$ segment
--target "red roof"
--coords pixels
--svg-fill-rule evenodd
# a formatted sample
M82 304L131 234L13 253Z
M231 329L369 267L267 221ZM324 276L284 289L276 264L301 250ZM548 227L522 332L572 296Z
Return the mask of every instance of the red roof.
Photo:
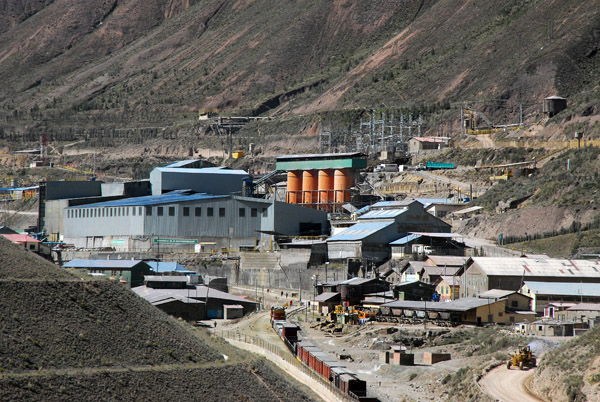
M40 243L40 241L34 238L24 234L4 234L1 236L3 236L14 243L20 244L25 243Z

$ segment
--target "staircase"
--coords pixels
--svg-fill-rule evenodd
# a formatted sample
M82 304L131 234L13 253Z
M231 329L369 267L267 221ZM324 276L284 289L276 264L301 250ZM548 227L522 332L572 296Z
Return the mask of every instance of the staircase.
M243 270L261 269L265 268L270 269L274 269L279 268L279 257L277 253L257 252L240 252L240 268L245 269Z

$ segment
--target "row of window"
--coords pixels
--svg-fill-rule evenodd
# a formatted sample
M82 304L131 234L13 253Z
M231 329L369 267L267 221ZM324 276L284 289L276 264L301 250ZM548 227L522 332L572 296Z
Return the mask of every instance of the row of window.
M84 218L107 217L133 216L137 215L142 216L143 212L142 207L113 207L109 208L92 208L67 210L67 218ZM160 206L156 207L146 206L145 211L147 216L153 216L154 212L158 216L164 216L166 211L169 216L175 216L175 206L165 207ZM207 217L211 217L215 216L215 208L211 207L205 207L205 213ZM194 217L201 217L203 212L201 207L193 207ZM192 209L191 207L182 207L182 216L189 217ZM218 208L218 217L226 217L226 208ZM238 217L246 217L246 208L238 208ZM258 217L258 208L250 208L250 217ZM267 217L268 211L265 207L262 212L263 216Z

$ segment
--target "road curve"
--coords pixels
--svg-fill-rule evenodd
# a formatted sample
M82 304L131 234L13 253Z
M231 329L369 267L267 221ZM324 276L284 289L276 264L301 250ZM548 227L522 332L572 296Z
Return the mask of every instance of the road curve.
M484 392L496 400L504 402L545 402L530 392L526 385L532 376L535 369L522 371L515 368L508 370L505 365L501 365L487 373L479 382Z

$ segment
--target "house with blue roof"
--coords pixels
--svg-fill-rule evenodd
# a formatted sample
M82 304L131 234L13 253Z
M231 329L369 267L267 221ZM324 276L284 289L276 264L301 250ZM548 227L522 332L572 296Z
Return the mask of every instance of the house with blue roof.
M450 232L451 226L445 222L426 212L422 203L415 200L406 200L404 201L383 201L372 205L367 209L363 209L356 219L355 224L337 233L327 240L328 250L328 256L330 260L344 261L348 259L360 259L365 267L369 264L380 264L390 259L390 243L414 231L426 231L444 233Z

